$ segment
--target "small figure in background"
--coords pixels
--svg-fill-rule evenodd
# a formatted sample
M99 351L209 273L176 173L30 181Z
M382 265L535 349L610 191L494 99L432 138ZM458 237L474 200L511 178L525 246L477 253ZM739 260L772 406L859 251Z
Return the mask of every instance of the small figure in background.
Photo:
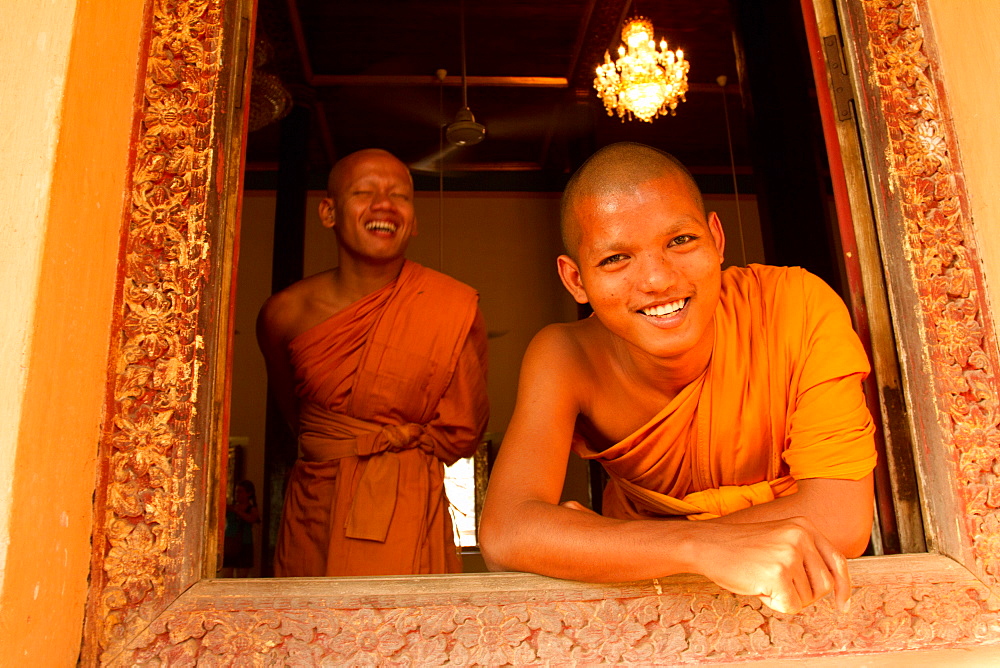
M253 525L260 522L260 515L257 503L254 483L248 480L243 480L236 485L234 503L227 504L222 577L248 577L254 563L254 548Z

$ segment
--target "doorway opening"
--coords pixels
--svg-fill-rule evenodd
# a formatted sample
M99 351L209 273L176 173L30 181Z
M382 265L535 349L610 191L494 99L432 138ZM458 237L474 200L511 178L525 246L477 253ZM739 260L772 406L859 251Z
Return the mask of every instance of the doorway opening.
M556 215L559 194L572 171L597 148L616 141L636 140L676 154L691 169L711 208L719 211L729 239L741 239L727 261L803 266L828 282L850 306L856 322L866 319L864 295L856 295L836 190L809 49L810 20L798 0L761 3L744 0L638 2L583 0L559 3L469 2L467 6L469 101L488 134L482 145L450 153L436 169L414 171L421 231L411 247L411 257L477 287L490 333L491 460L510 416L520 357L532 335L545 323L577 317L554 272L554 256L560 252ZM283 482L296 448L275 409L265 404L263 365L253 337L253 321L264 297L301 277L328 268L336 256L333 235L323 235L314 213L333 160L363 147L385 147L409 164L418 164L440 146L441 125L450 121L459 98L458 0L434 1L412 10L399 3L328 3L317 0L261 0L258 7L256 72L272 106L287 105L275 120L248 133L237 305L231 433L246 442L246 475L257 482L264 521L256 573L267 575L280 512ZM645 13L673 46L682 46L692 64L688 97L674 115L648 124L608 118L590 87L592 68L615 42L618 24L631 12ZM870 551L876 554L923 550L922 530L900 541L895 499L908 494L916 504L916 483L901 486L891 482L882 448L878 521ZM582 462L574 461L565 496L599 507L600 475ZM902 405L886 406L875 388L868 397L873 416L902 421ZM883 334L868 349L892 350L895 343Z

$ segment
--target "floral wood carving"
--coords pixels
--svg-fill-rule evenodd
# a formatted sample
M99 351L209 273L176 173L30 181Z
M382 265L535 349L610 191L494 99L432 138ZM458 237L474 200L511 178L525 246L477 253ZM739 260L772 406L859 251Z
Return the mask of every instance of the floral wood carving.
M142 630L188 583L178 581L185 554L186 512L195 496L195 476L202 463L195 427L203 346L199 320L202 287L209 272L208 187L213 166L213 137L221 39L220 0L156 0L152 6L147 62L131 182L131 214L123 232L123 257L118 334L112 344L114 389L102 443L95 540L90 619L103 619L103 628L91 628L88 633L97 636L106 658L121 650L120 643Z
M1000 629L1000 615L986 604L987 589L973 580L953 583L883 582L866 586L856 591L850 613L841 614L826 600L798 615L778 614L761 605L758 599L731 595L706 582L658 595L649 584L624 590L607 589L605 597L572 591L572 583L557 597L520 593L412 596L395 602L346 597L301 596L281 599L200 597L197 593L165 613L129 648L128 665L451 665L600 664L680 665L763 659L953 647L995 639Z
M899 196L912 281L916 288L938 405L938 417L955 462L954 478L965 506L967 527L978 568L995 584L1000 578L1000 413L995 336L991 330L977 248L969 222L967 197L956 160L955 142L944 108L934 59L928 56L923 24L926 13L923 0L866 0L864 4L873 82L879 90L889 144L886 154L890 187Z
M825 601L796 617L773 613L753 599L732 596L710 585L664 585L665 594L654 593L650 585L578 590L573 582L555 590L499 591L463 596L443 594L331 595L343 582L291 596L263 583L240 584L239 595L220 596L218 583L199 581L188 549L204 530L191 516L204 455L199 438L199 406L204 406L203 294L213 257L208 225L217 154L213 149L220 68L223 0L153 0L131 190L131 213L124 236L119 328L112 346L113 383L101 453L87 640L100 648L102 662L120 665L248 665L378 663L395 664L577 662L695 663L955 646L1000 639L1000 619L986 588L973 580L921 581L885 561L886 577L857 583L851 613L841 616ZM984 301L961 188L949 147L952 142L924 47L916 1L859 0L869 25L870 50L891 141L888 153L894 185L902 195L912 263L946 427L956 458L956 479L964 491L977 558L985 572L1000 578L1000 499L995 361L989 355Z

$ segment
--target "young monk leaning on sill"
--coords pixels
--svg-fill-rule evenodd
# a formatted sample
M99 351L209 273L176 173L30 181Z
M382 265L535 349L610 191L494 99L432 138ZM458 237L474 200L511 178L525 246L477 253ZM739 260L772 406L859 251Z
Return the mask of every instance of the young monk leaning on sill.
M532 340L523 362L515 410L493 471L479 533L484 556L491 569L527 571L555 577L600 582L648 579L682 572L702 574L733 593L756 596L778 612L796 612L832 591L840 608L846 608L851 586L845 558L861 555L869 539L873 510L874 429L861 387L870 367L841 300L825 283L802 269L754 265L721 270L725 238L717 214L706 212L694 179L674 157L640 144L615 144L599 151L572 177L562 200L561 222L566 254L558 258L559 277L578 303L590 303L595 313L585 320L546 327ZM600 462L610 475L601 516L572 501L559 505L569 450Z

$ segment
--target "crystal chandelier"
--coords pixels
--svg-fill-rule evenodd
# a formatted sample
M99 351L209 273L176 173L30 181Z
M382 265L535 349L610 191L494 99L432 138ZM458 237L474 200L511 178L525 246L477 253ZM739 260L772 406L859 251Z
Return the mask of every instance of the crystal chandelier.
M619 58L613 62L608 52L605 53L605 62L597 67L594 85L610 116L616 112L624 122L626 116L649 122L660 114L674 114L678 103L685 100L685 94L688 89L687 75L689 66L681 49L674 51L667 50L667 40L661 40L658 52L652 22L645 17L637 16L628 21L622 31L623 44L618 49Z

